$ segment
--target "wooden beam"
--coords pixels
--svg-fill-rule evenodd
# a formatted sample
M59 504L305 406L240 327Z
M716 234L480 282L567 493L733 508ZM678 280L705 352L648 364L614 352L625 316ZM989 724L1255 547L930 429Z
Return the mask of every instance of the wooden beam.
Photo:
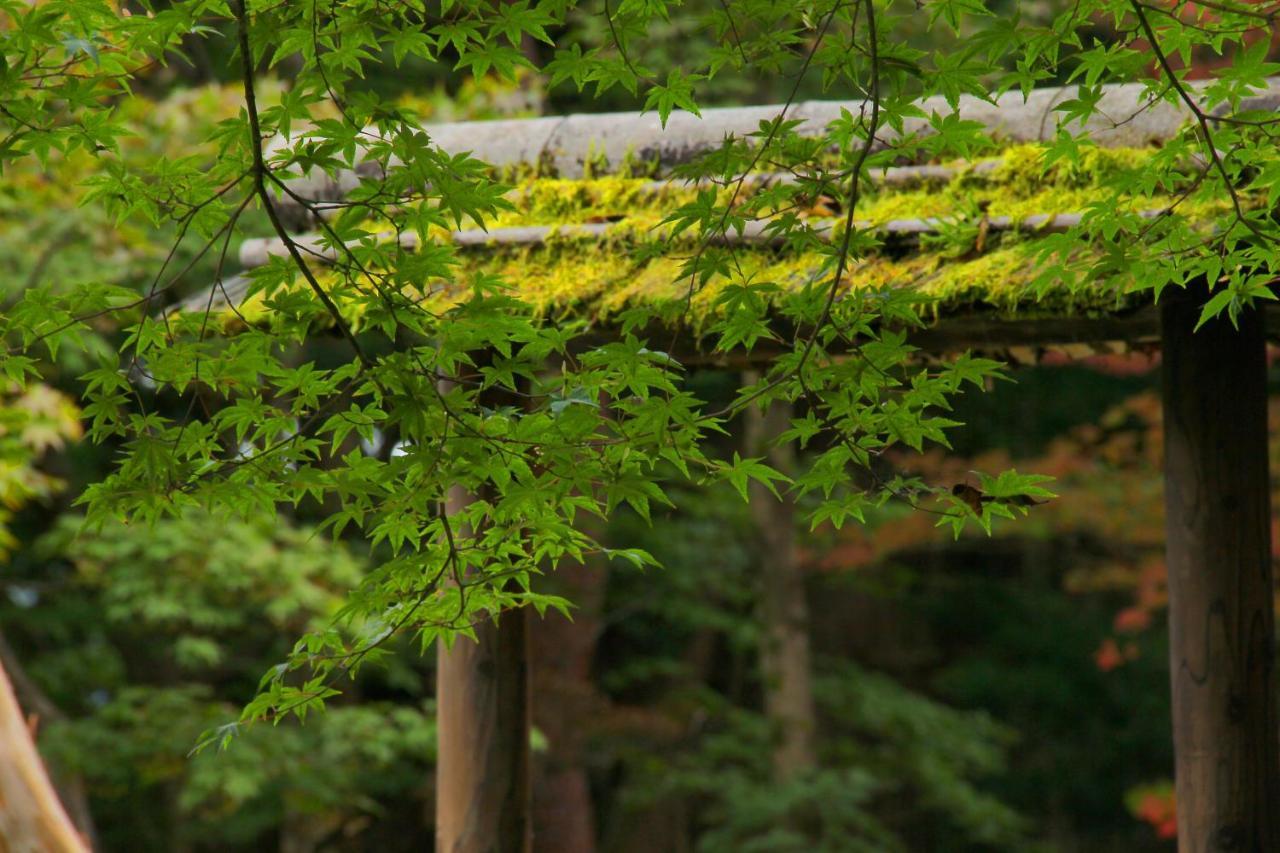
M995 312L983 306L959 306L924 327L908 330L908 342L927 355L941 356L971 350L999 355L1013 347L1051 348L1078 344L1155 346L1160 342L1160 309L1148 303L1099 315L1025 316ZM737 370L766 367L789 349L798 332L793 326L776 319L772 325L778 341L760 340L750 353L739 350L726 354L711 351L706 336L698 336L687 322L682 329L657 320L636 334L658 347L674 344L670 354L686 366ZM227 312L244 302L251 279L239 273L205 291L182 300L167 311ZM574 339L571 345L578 353L618 340L621 328L606 320ZM1269 340L1280 343L1280 305L1273 303L1264 306Z
M798 121L797 134L815 136L847 111L856 115L868 105L865 101L847 100L704 109L698 116L677 109L663 124L655 113L603 113L428 125L431 143L452 154L464 153L497 167L530 165L563 178L581 177L589 168L599 175L603 158L605 172L629 161L655 165L664 173L702 153L719 148L728 135L742 140L782 114ZM956 104L939 95L917 102L919 115L907 118L901 131L908 134L932 132L927 115L957 113L966 120L980 123L992 136L1011 143L1053 140L1062 115L1054 110L1064 101L1077 95L1073 85L1009 91L986 98L964 93ZM1155 97L1143 83L1102 85L1096 112L1085 121L1067 120L1064 126L1071 133L1082 133L1102 147L1144 147L1175 137L1191 117L1184 105ZM318 169L288 181L291 194L281 194L276 205L291 222L302 219L297 195L310 203L339 201L364 181L384 180L388 171L383 163L368 159L364 142L357 146L358 168L329 175ZM1262 91L1238 105L1240 110L1273 109L1280 81L1269 77ZM269 155L299 141L277 138L269 141ZM1208 81L1189 81L1187 85L1199 100ZM880 145L891 145L898 132L887 128L880 136ZM386 139L377 128L366 128L361 139ZM1225 113L1224 106L1216 105L1215 114ZM392 170L401 164L393 159L389 164Z
M883 187L908 187L949 182L961 174L973 176L991 175L1000 169L1004 160L993 158L969 162L956 166L933 164L891 166L869 172L867 178L871 184ZM314 225L314 219L331 220L350 208L358 206L379 206L383 211L398 208L395 198L377 198L355 202L348 202L336 199L309 202L304 206L312 216L303 217L292 223L299 227ZM674 190L713 189L727 185L723 179L703 178L691 181L672 178L647 181L635 187L640 195L660 196ZM788 172L754 172L741 176L742 186L753 189L800 183L798 176ZM297 214L302 203L296 198L286 195L279 202L283 211ZM365 168L363 176L368 179L385 179L385 171L375 168ZM359 173L347 173L347 184L342 193L350 192L358 182ZM518 200L523 190L516 190L507 194L507 199ZM341 189L336 181L330 186L335 190Z
M570 239L599 242L611 239L638 242L637 236L626 223L616 224L605 222L464 229L450 232L448 242L458 247L484 248L546 245L553 241ZM985 219L985 228L990 233L1019 232L1034 235L1065 233L1079 226L1085 216L1083 212L1033 213L1024 217L996 216ZM925 236L940 234L957 221L948 217L894 219L882 222L855 221L855 228L913 244ZM707 242L713 245L779 247L786 245L786 237L771 229L774 219L761 218L747 221L740 230L731 229L719 234L708 235ZM324 231L292 235L289 242L304 256L319 263L329 264L349 260L348 253L360 248L368 238L350 241L340 250ZM291 258L290 246L280 237L248 238L239 246L238 259L243 268L250 269L266 265L273 258ZM417 232L384 232L373 235L376 243L394 242L407 251L417 250L420 242ZM817 238L835 240L840 220L835 218L810 219L806 224ZM1138 211L1138 216L1145 219L1156 219L1170 214L1161 208ZM690 246L697 245L696 241L682 236L682 241Z
M1212 321L1193 334L1204 292L1166 293L1162 300L1163 376L1167 557L1169 581L1170 653L1179 851L1280 851L1280 749L1277 742L1274 603L1271 564L1265 342L1262 316L1252 312L1241 316L1238 331L1225 320Z

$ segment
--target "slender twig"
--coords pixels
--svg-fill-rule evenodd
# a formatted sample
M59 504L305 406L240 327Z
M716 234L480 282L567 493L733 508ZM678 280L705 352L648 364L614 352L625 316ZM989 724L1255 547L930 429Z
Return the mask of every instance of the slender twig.
M339 308L320 284L280 219L266 185L267 168L263 154L263 144L256 99L255 72L249 37L249 18L246 7L246 0L235 0L234 5L241 59L242 82L250 135L251 154L253 159L252 176L255 191L276 234L284 243L291 258L344 337L348 340L362 365L369 369L374 363L365 353Z
M1134 0L1130 0L1130 4L1158 62L1178 96L1191 112L1196 122L1203 146L1215 169L1218 173L1229 196L1237 221L1264 242L1271 242L1272 238L1262 232L1255 222L1247 218L1233 180L1215 145L1209 123L1210 118L1195 100L1183 84L1164 51L1144 11L1142 4Z

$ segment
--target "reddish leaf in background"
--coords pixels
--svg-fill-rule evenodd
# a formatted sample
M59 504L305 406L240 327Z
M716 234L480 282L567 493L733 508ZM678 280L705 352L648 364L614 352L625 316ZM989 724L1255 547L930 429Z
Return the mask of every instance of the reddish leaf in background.
M1106 638L1093 657L1097 667L1104 672L1112 671L1124 663L1124 658L1114 639Z
M1132 606L1119 611L1114 618L1113 628L1118 633L1134 633L1142 631L1149 627L1153 618L1150 611L1138 606Z
M1133 816L1151 825L1160 839L1174 839L1177 835L1175 795L1172 784L1166 781L1133 789L1127 793L1126 800L1130 811Z

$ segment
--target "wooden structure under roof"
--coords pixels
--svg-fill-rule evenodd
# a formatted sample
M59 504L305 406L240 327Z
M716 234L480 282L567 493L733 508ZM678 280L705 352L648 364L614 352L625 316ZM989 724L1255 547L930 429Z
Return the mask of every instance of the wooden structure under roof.
M983 123L1004 149L974 163L908 165L879 173L857 219L898 247L892 256L862 260L852 269L849 286L909 286L932 298L932 320L912 338L926 352L1159 345L1163 349L1170 644L1180 846L1184 850L1280 850L1280 759L1273 659L1275 650L1267 446L1264 316L1258 310L1241 317L1238 330L1222 319L1192 333L1205 290L1165 294L1158 308L1122 283L1055 289L1036 282L1037 241L1078 223L1089 201L1107 197L1106 169L1160 145L1185 128L1189 114L1163 101L1152 104L1141 86L1107 87L1086 132L1099 147L1095 174L1050 175L1029 184L1016 159L1058 131L1055 105L1074 94L1074 88L1004 94L995 104L963 97L960 116ZM531 166L540 172L512 195L518 210L494 229L441 235L461 246L471 270L511 274L521 292L549 318L589 315L595 336L609 336L612 316L629 304L672 300L675 261L659 258L631 267L624 251L694 189L650 180L589 177L629 161L647 163L659 173L779 115L781 106L705 110L702 118L675 113L664 131L654 115L601 115L450 124L429 129L435 142L450 152L466 151L498 167ZM480 628L480 643L440 650L438 850L460 853L526 850L529 843L528 673L524 618ZM281 196L281 212L299 231L297 243L317 262L333 262L335 253L310 229L361 180L378 181L377 171L363 167L354 173L295 180L290 189L310 205ZM779 252L761 228L728 235L750 264L780 281L803 280L808 261ZM240 274L177 306L186 311L233 304L253 320L252 278ZM927 239L966 219L983 230L982 245L959 255L931 248ZM790 106L786 116L805 120L800 132L820 128L857 103L809 102ZM245 242L239 256L247 270L285 251L282 242L265 238ZM695 321L676 354L683 362L716 361L699 350ZM1280 110L1280 79L1244 107ZM1135 216L1163 216L1163 199L1131 199ZM767 360L774 354L762 346L736 366ZM925 113L950 111L941 101L923 104ZM988 202L975 224L970 200Z

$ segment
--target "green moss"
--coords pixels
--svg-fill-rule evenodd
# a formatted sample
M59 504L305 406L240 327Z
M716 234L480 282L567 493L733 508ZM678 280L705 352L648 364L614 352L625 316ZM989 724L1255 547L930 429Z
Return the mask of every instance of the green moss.
M998 152L998 165L955 164L954 178L906 187L885 186L867 194L857 209L858 218L876 223L897 219L941 217L969 223L945 247L929 242L904 257L884 255L859 260L850 271L847 286L852 289L914 288L937 316L964 306L979 306L1002 313L1095 313L1114 309L1126 300L1122 283L1090 284L1063 281L1059 286L1037 286L1041 240L1033 233L989 234L979 251L977 221L983 216L1008 216L1017 221L1034 214L1081 212L1099 204L1137 210L1164 207L1172 197L1122 194L1114 188L1129 185L1123 178L1154 155L1149 150L1085 149L1076 161L1046 164L1044 146L1019 144ZM489 227L566 225L594 222L615 223L607 240L555 234L542 245L521 247L493 244L459 251L462 265L453 281L422 282L421 290L442 306L468 292L464 284L475 275L501 276L537 311L556 318L574 316L603 321L632 306L689 306L694 325L711 318L723 280L690 292L689 282L678 280L682 262L696 244L692 235L664 243L665 255L636 261L635 244L662 239L659 224L671 210L696 198L696 191L681 183L663 186L645 179L616 175L575 180L526 177L507 195L514 208L488 223ZM735 248L735 274L796 289L822 267L823 256L780 253L763 247ZM1193 216L1214 212L1203 203L1184 202L1179 211ZM827 218L832 213L815 208L804 215Z
M633 219L659 221L672 209L693 199L694 192L674 185L668 188L657 187L653 182L635 178L606 177L580 180L541 178L524 180L507 195L515 209L503 214L490 224L494 227L571 224L598 221L615 221Z
M877 224L898 219L939 218L975 219L984 212L990 216L1008 216L1018 220L1035 214L1078 212L1100 203L1136 210L1161 207L1173 201L1172 195L1124 195L1112 187L1124 184L1119 177L1143 165L1152 155L1151 150L1085 148L1076 162L1059 161L1046 165L1044 145L1015 145L998 152L992 168L979 169L975 163L951 163L956 175L948 181L924 180L909 186L865 187L857 212L861 220ZM526 173L507 196L515 207L487 223L488 227L539 226L594 222L624 222L636 233L654 227L673 209L696 199L696 190L681 183L662 184L649 179L620 175L592 177L577 180L543 177ZM801 212L801 216L826 217L831 212L818 207Z
M952 164L957 170L955 177L941 186L923 187L902 191L888 188L867 195L859 206L859 217L876 224L895 219L930 218L975 218L983 212L990 216L1008 216L1017 221L1036 214L1079 212L1101 202L1133 210L1163 207L1174 200L1171 196L1126 196L1114 189L1120 176L1141 166L1153 155L1148 149L1085 149L1077 163L1059 161L1046 166L1043 145L1030 144L1008 147L1000 153L993 168L978 170L975 164Z
M990 173L990 181L1015 189L1024 194L1033 194L1049 187L1079 189L1105 187L1119 177L1142 167L1150 160L1154 153L1151 149L1082 147L1077 161L1059 160L1046 164L1046 147L1037 143L1008 147L1000 155L1000 166Z
M695 329L714 317L717 295L730 282L720 279L690 292L690 281L678 278L682 258L668 256L638 262L615 246L585 241L576 243L464 253L464 263L457 281L464 284L473 275L497 275L512 283L517 294L540 313L555 319L573 317L604 321L629 308L643 306L658 309L674 304L689 307L687 319ZM914 288L936 316L961 307L980 304L1007 315L1026 309L1072 313L1105 311L1118 307L1126 297L1115 285L1067 286L1043 295L1034 287L1040 267L1037 259L1040 240L1010 240L983 254L956 258L944 252L926 251L899 258L878 255L855 262L847 278L846 289L871 291L889 287ZM763 249L742 249L735 254L735 269L753 281L775 283L785 292L801 288L822 266L824 258L817 254L786 255ZM444 302L464 289L438 281L428 287L440 290Z
M691 329L698 331L715 317L717 295L730 283L722 278L690 292L690 281L678 278L682 259L672 255L639 261L614 244L586 240L525 247L499 247L461 252L462 264L451 279L422 282L413 297L427 296L426 303L431 310L443 310L470 292L468 285L474 277L496 275L511 283L515 293L540 314L554 320L574 318L606 323L626 309L643 306L660 311L678 309ZM1120 307L1128 297L1118 285L1065 286L1042 293L1036 290L1038 240L1010 240L983 254L956 258L945 252L925 251L898 258L878 255L855 262L847 277L846 290L874 291L889 287L914 289L934 319L958 309L982 306L1003 315L1100 313ZM799 290L822 266L824 258L817 254L790 255L754 248L737 251L735 268L755 282L779 284L783 300L788 290ZM239 314L251 323L268 322L269 312L258 296L241 305ZM242 325L240 317L227 314L225 328L229 332ZM352 294L337 294L339 305L352 305ZM348 318L357 328L361 320L354 311ZM324 280L326 287L338 286L337 280Z

